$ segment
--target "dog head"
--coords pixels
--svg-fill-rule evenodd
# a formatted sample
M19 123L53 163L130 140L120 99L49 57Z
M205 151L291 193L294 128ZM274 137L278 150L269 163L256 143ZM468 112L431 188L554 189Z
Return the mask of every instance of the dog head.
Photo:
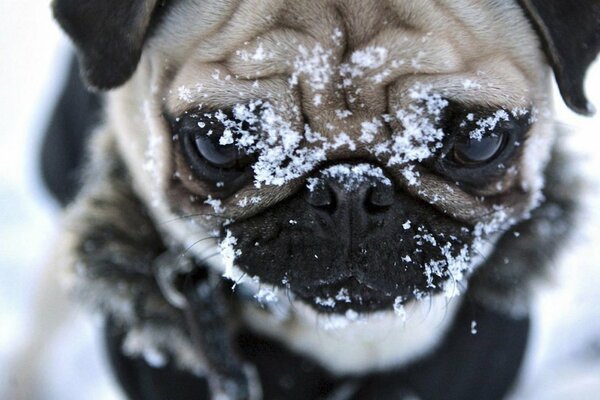
M580 113L592 112L583 92L584 73L600 48L599 6L587 0L565 6L559 1L542 2L365 0L297 1L270 0L90 1L55 0L55 15L78 46L85 79L97 89L120 87L109 94L108 124L113 130L137 192L151 208L156 223L174 243L191 249L200 260L220 269L234 281L248 275L271 287L265 298L281 287L321 312L378 311L442 291L450 297L489 252L497 238L539 204L543 169L548 159L554 134L549 97L550 61L567 104ZM214 256L214 240L221 240L221 257Z

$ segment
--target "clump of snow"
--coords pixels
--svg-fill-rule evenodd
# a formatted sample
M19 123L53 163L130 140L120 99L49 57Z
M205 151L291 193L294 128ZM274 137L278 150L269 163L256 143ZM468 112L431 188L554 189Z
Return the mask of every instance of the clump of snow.
M347 303L349 303L351 302L351 298L350 298L348 289L344 288L341 288L335 297L335 300Z
M261 303L271 303L278 302L279 300L277 293L279 291L275 288L267 287L261 287L258 292L253 297Z
M347 164L339 164L326 168L320 172L320 178L309 178L307 181L307 187L309 191L314 191L317 186L321 184L321 179L324 177L331 178L344 185L343 186L344 190L351 191L358 187L360 184L366 181L375 182L379 182L390 187L392 183L390 179L386 177L382 169L369 164L359 164L355 165Z
M477 82L470 79L465 79L463 82L463 88L466 90L481 89L481 84Z
M472 335L476 335L478 332L477 327L477 323L474 319L471 323L471 333Z
M341 64L339 68L339 73L342 78L343 85L346 87L350 87L353 83L353 79L355 78L364 76L367 71L373 70L382 67L388 59L388 50L383 47L375 47L371 46L364 49L353 52L350 57L350 62ZM381 82L389 71L384 71L372 79L377 83Z
M498 124L502 121L510 121L510 116L505 110L501 109L496 111L493 115L476 121L477 128L470 132L469 135L470 138L476 140L481 140L488 133L492 133L495 129Z
M377 118L374 118L370 121L365 121L361 123L361 134L359 137L359 141L369 144L373 142L378 131L382 128L383 124L381 120Z
M232 109L233 118L228 117L226 113L220 112L215 114L217 118L225 127L224 135L219 139L222 146L234 143L247 154L255 154L257 159L253 166L255 185L260 188L262 184L280 186L311 171L318 163L326 159L325 150L321 148L307 148L301 146L303 139L317 141L321 139L317 136L312 135L308 126L303 133L295 130L290 122L280 115L269 102L256 101L246 104L238 104Z
M237 239L232 234L230 230L227 230L225 238L219 243L219 249L225 266L225 270L223 276L230 279L235 280L236 276L234 275L235 263L235 259L239 257L242 253L240 249L235 249L235 245L237 244Z
M216 214L220 214L224 213L225 209L222 205L222 201L220 199L216 199L212 198L213 197L209 195L207 199L203 202L206 204L210 205L213 209Z
M402 127L402 132L393 132L393 137L389 140L378 144L371 150L375 156L389 155L388 166L401 165L413 162L420 162L432 156L442 145L444 133L439 124L443 111L450 104L441 95L432 91L431 87L417 84L409 92L409 97L414 101L407 107L398 109L393 116L386 116L386 120L395 119ZM410 178L414 185L416 177L409 172Z
M406 180L409 186L418 186L420 183L420 175L418 171L415 171L415 169L414 165L410 165L402 169L402 174Z
M367 47L365 49L353 52L351 56L351 63L357 67L361 69L374 69L379 67L383 65L386 61L388 57L388 50L383 47ZM351 71L355 73L358 73L358 71Z
M270 58L273 58L273 54L265 50L263 43L260 42L254 52L250 52L245 50L240 50L236 51L236 55L242 60L247 62L250 61L263 61Z
M335 299L328 297L330 298L326 298L316 297L314 301L315 301L315 304L325 307L335 308L336 303Z
M303 46L299 46L299 54L293 64L293 72L289 81L290 85L294 86L298 84L300 77L306 77L311 87L316 91L325 89L327 84L332 81L333 71L330 64L330 60L332 57L332 49L324 50L320 44L316 44L313 48L309 50Z
M325 331L339 330L347 328L348 326L357 324L359 325L368 323L368 317L364 315L360 314L353 310L349 309L342 315L336 315L338 314L331 315L325 320L322 326Z
M262 199L260 196L253 196L249 197L245 196L237 202L238 207L243 208L247 207L249 205L255 205L260 203Z
M398 297L396 297L396 298L393 305L393 309L396 316L398 316L404 323L406 320L406 311L404 305L404 298L400 296Z

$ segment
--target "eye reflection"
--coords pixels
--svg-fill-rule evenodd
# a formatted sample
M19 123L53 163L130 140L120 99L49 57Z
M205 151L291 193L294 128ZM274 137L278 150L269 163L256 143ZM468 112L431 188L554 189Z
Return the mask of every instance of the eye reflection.
M472 138L469 136L464 136L457 139L453 146L452 155L455 162L466 165L474 165L487 162L495 158L500 151L505 141L505 134L499 133L477 138Z
M209 162L214 165L221 168L231 168L235 167L237 162L241 157L240 153L234 144L228 144L226 145L220 144L220 136L214 134L209 136L204 133L206 132L200 132L195 139L195 145L196 149L201 156Z

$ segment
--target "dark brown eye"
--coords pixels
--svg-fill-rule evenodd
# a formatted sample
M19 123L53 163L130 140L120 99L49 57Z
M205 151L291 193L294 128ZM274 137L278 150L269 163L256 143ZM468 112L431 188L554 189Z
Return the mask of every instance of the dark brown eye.
M455 162L460 164L474 166L491 161L499 154L504 144L506 135L503 133L499 133L477 138L471 138L469 135L458 138L454 143L452 151L452 156Z
M444 141L443 146L437 157L430 164L432 169L449 180L475 188L484 186L496 181L502 177L514 161L526 139L527 133L531 127L532 119L529 111L525 110L486 109L470 110L460 104L452 103L443 121Z
M195 143L196 151L207 161L216 167L230 169L235 168L237 163L243 156L234 144L222 144L221 142L222 136L214 133L208 135L202 129L195 137Z
M188 112L172 122L173 133L181 145L182 152L187 162L197 178L215 185L215 190L223 192L232 192L250 181L252 176L251 166L254 158L247 154L235 144L236 129L248 128L241 123L237 124L232 114L219 111L214 113Z

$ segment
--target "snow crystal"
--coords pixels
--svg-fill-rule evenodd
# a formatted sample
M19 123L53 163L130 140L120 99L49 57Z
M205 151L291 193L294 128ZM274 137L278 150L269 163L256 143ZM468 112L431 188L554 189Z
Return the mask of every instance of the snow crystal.
M246 61L263 61L267 59L272 57L272 54L266 52L261 42L255 50L253 54L245 50L237 50L236 54L241 60Z
M420 183L420 175L418 172L414 170L414 165L411 165L407 167L402 169L401 172L404 177L406 180L409 186L418 186Z
M375 146L372 151L376 157L385 154L390 154L388 166L400 165L416 161L420 162L429 157L438 149L442 147L443 130L437 126L443 111L450 104L440 94L432 92L431 87L417 84L409 90L409 97L415 101L405 108L399 108L391 118L398 122L402 127L402 132L393 132L393 138ZM407 178L415 185L417 177L409 170Z
M316 94L313 98L313 104L318 107L319 106L322 104L322 95L320 94Z
M192 103L194 100L193 94L191 89L185 86L181 86L177 88L178 94L178 98L183 101L188 103Z
M209 205L213 208L215 213L218 214L222 214L225 210L225 209L222 205L222 201L218 199L213 198L209 195L207 199L203 202Z
M311 177L307 179L307 183L306 186L309 191L310 192L314 192L314 191L317 187L321 181L320 179L312 177Z
M383 65L386 61L388 57L388 49L381 47L367 47L366 49L358 51L353 52L351 56L351 62L360 68L367 69L367 68L374 69L379 67Z
M478 332L477 327L477 323L474 319L471 323L471 333L472 335L476 335Z
M311 87L315 90L324 90L327 84L331 82L333 72L329 61L332 57L332 50L324 50L320 44L316 44L310 51L303 46L299 46L299 55L293 63L293 72L290 78L289 82L291 86L297 86L300 77L306 77Z
M360 184L370 179L375 180L385 185L389 186L393 183L386 177L382 169L369 164L359 164L355 165L347 164L339 164L326 168L320 172L320 176L331 178L344 185L344 190L349 191L353 190ZM307 180L307 186L310 191L312 191L321 183L321 179L317 178L311 178Z
M260 196L256 196L248 197L246 196L241 199L237 202L238 207L243 208L247 207L249 205L255 205L260 203L262 199Z
M353 82L353 78L364 76L367 71L376 69L384 65L388 58L388 49L381 47L371 47L373 46L353 52L350 57L350 62L341 64L339 68L339 73L343 79L343 83L345 87L351 86ZM379 73L376 79L383 80L383 73Z
M502 121L509 121L510 119L509 114L505 110L501 109L489 117L485 118L476 121L477 128L469 133L469 138L477 140L481 140L487 132L492 133L498 124Z
M465 79L463 82L463 87L465 90L476 89L481 89L481 85L480 84L469 79Z
M324 299L320 297L316 297L314 300L316 304L325 307L334 308L336 304L336 301L332 298L326 298Z
M365 121L361 123L361 134L358 140L362 142L368 144L374 142L375 136L381 128L383 124L381 120L377 118L373 118L373 120L369 121Z
M402 296L398 296L395 300L393 306L394 313L404 322L406 321L406 311L404 305L403 306L404 299Z
M261 287L259 291L253 296L255 299L261 303L269 303L278 302L279 299L277 295L277 290L278 289Z
M151 367L156 368L161 368L167 365L168 359L166 355L162 352L155 348L146 346L144 349L143 354L144 359Z
M339 28L335 28L332 35L331 34L331 38L338 46L341 42L342 37L343 39L343 33Z
M341 110L337 109L339 110L335 110L336 117L341 120L343 120L351 116L352 116L352 112L349 110Z
M337 301L341 301L346 303L350 303L351 302L351 298L350 298L348 289L342 287L336 295L335 298Z
M237 239L232 234L230 230L227 230L225 238L219 243L219 248L225 267L225 271L223 276L230 279L235 279L234 271L235 267L235 259L242 254L241 250L234 248L237 243Z
M344 146L347 146L350 151L354 151L356 150L356 146L355 142L351 139L347 133L343 132L336 136L334 141L332 145L330 146L334 149L337 149Z

